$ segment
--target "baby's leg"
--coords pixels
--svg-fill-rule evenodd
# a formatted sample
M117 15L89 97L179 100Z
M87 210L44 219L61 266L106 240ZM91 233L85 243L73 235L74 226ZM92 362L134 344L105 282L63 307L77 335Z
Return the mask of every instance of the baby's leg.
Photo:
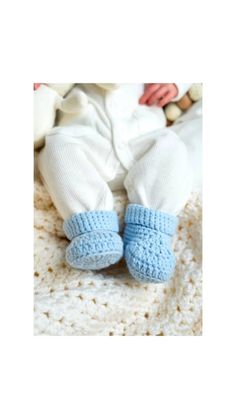
M133 166L127 175L124 183L128 193L129 201L134 204L142 205L150 209L162 211L176 216L184 206L190 194L192 187L192 169L190 164L187 150L185 145L174 132L166 129L156 133L153 138L148 140L151 144L148 150Z
M65 220L75 213L96 210L104 210L111 211L113 208L113 197L109 187L81 147L81 144L70 138L60 135L47 137L45 146L40 153L38 163L40 172L45 185L61 217Z
M150 142L150 147L141 159L136 162L127 175L124 183L131 203L128 207L125 218L126 224L124 241L125 247L125 255L130 272L137 280L152 282L163 282L169 279L173 271L175 262L171 246L171 238L174 233L177 223L177 215L184 206L190 194L192 187L192 171L187 150L185 145L174 132L166 129L154 135Z
M76 138L59 134L46 137L46 145L39 155L38 164L41 175L45 185L49 192L55 205L63 219L65 220L63 226L68 239L72 240L71 244L67 247L66 256L67 261L72 267L83 269L100 269L118 261L122 255L123 250L122 241L118 234L118 220L117 215L113 210L113 196L107 184L82 148L81 143Z
M201 101L197 102L184 114L181 117L170 129L175 132L184 143L187 149L193 174L193 190L197 190L201 189L202 183L202 105Z

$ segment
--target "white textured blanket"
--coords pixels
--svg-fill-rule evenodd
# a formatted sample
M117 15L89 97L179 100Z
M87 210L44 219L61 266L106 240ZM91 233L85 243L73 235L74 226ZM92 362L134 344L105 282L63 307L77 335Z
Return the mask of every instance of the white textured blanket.
M193 195L180 216L180 222L174 247L177 260L177 265L173 279L166 285L139 284L130 277L124 262L99 272L74 271L65 264L64 255L67 242L62 230L62 221L54 207L50 198L40 180L35 180L35 335L120 335L124 336L145 335L165 336L170 335L201 335L201 202L199 194ZM126 194L122 191L115 193L115 206L122 226L125 207L127 201Z

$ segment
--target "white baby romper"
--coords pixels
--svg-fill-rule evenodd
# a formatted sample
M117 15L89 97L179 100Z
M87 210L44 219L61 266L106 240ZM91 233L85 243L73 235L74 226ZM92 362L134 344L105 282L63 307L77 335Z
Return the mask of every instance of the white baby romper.
M128 84L120 85L115 89L107 90L100 86L92 84L83 84L75 87L69 95L73 95L82 91L88 99L88 104L82 113L69 114L61 113L59 117L58 126L54 128L46 138L46 143L39 156L39 168L44 182L59 212L65 221L64 226L68 238L75 242L77 236L88 236L87 241L91 243L93 224L96 232L94 240L106 243L106 233L101 239L97 232L104 225L108 230L111 222L110 217L113 213L113 198L110 185L121 174L131 205L126 214L127 225L125 242L127 263L131 273L136 279L157 282L164 282L173 270L173 259L170 248L164 258L165 262L158 260L158 268L151 263L146 266L147 252L150 253L150 249L143 249L143 236L148 243L146 233L150 230L155 233L151 241L151 248L165 249L169 247L169 237L175 232L176 216L185 204L192 189L200 183L201 116L198 111L193 110L191 115L170 128L165 128L166 120L162 109L155 106L138 105L138 101L145 87L141 84ZM84 258L82 265L78 254L84 252L84 242L81 249L81 237L79 246L72 243L67 254L67 261L75 267L96 269L108 264L116 262L121 251L121 243L117 241L118 248L112 258L106 257L104 263L101 256L104 248L91 264L90 257ZM104 251L109 254L117 233L117 222L109 238L109 246ZM130 240L133 244L137 255L137 245L141 253L140 259L132 264L133 259ZM78 213L86 218L86 228L77 225ZM190 85L181 85L177 101L188 89ZM91 222L87 218L97 215L99 219ZM107 226L104 216L109 218ZM162 275L159 271L165 271ZM103 219L99 218L102 213Z

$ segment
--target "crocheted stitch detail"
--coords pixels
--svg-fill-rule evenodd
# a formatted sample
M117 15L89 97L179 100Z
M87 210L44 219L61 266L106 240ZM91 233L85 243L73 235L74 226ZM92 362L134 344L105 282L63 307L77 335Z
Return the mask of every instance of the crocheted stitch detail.
M117 215L115 211L86 211L88 212L77 213L72 215L68 220L64 221L63 226L64 231L68 239L72 240L74 238L82 234L87 233L92 231L103 230L107 230L115 232L119 232L119 226L118 219Z
M74 238L66 250L66 259L69 265L78 269L92 269L96 270L104 268L119 261L123 255L123 243L121 237L117 233L109 231L99 231L89 232Z
M127 210L125 218L127 224L125 228L124 238L125 256L128 268L132 276L138 281L159 283L166 282L172 275L175 265L175 258L171 248L171 236L175 230L177 223L177 218L171 215L161 212L148 209L139 205L130 204Z
M125 222L128 224L135 224L144 226L161 232L168 235L172 236L175 232L177 225L177 217L160 211L156 211L151 209L145 208L144 206L135 204L130 204L127 209L125 217Z
M148 240L152 238L158 237L161 241L163 245L167 245L167 246L171 244L172 237L166 234L161 233L156 230L151 229L140 225L131 224L127 224L125 228L124 241L124 246L130 242L134 240L138 240L139 239L144 240Z
M161 233L160 233L146 240L131 241L125 248L125 256L128 268L131 274L136 280L144 282L162 283L170 279L175 266L175 257L170 247L165 244Z

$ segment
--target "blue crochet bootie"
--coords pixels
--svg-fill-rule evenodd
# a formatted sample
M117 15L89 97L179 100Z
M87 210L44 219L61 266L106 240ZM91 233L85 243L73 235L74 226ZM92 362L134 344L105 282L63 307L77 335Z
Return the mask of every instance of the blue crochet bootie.
M155 211L136 204L130 204L127 209L125 219L126 225L124 235L124 239L125 257L129 271L136 280L144 282L161 283L166 282L172 275L175 265L175 258L171 246L171 239L176 229L177 223L177 217L159 211Z
M65 234L72 241L66 250L66 259L69 265L75 268L87 270L87 269L96 270L104 268L116 263L123 257L123 243L121 237L117 234L119 230L119 226L117 214L112 211L89 211L72 215L69 219L64 222L63 226Z

